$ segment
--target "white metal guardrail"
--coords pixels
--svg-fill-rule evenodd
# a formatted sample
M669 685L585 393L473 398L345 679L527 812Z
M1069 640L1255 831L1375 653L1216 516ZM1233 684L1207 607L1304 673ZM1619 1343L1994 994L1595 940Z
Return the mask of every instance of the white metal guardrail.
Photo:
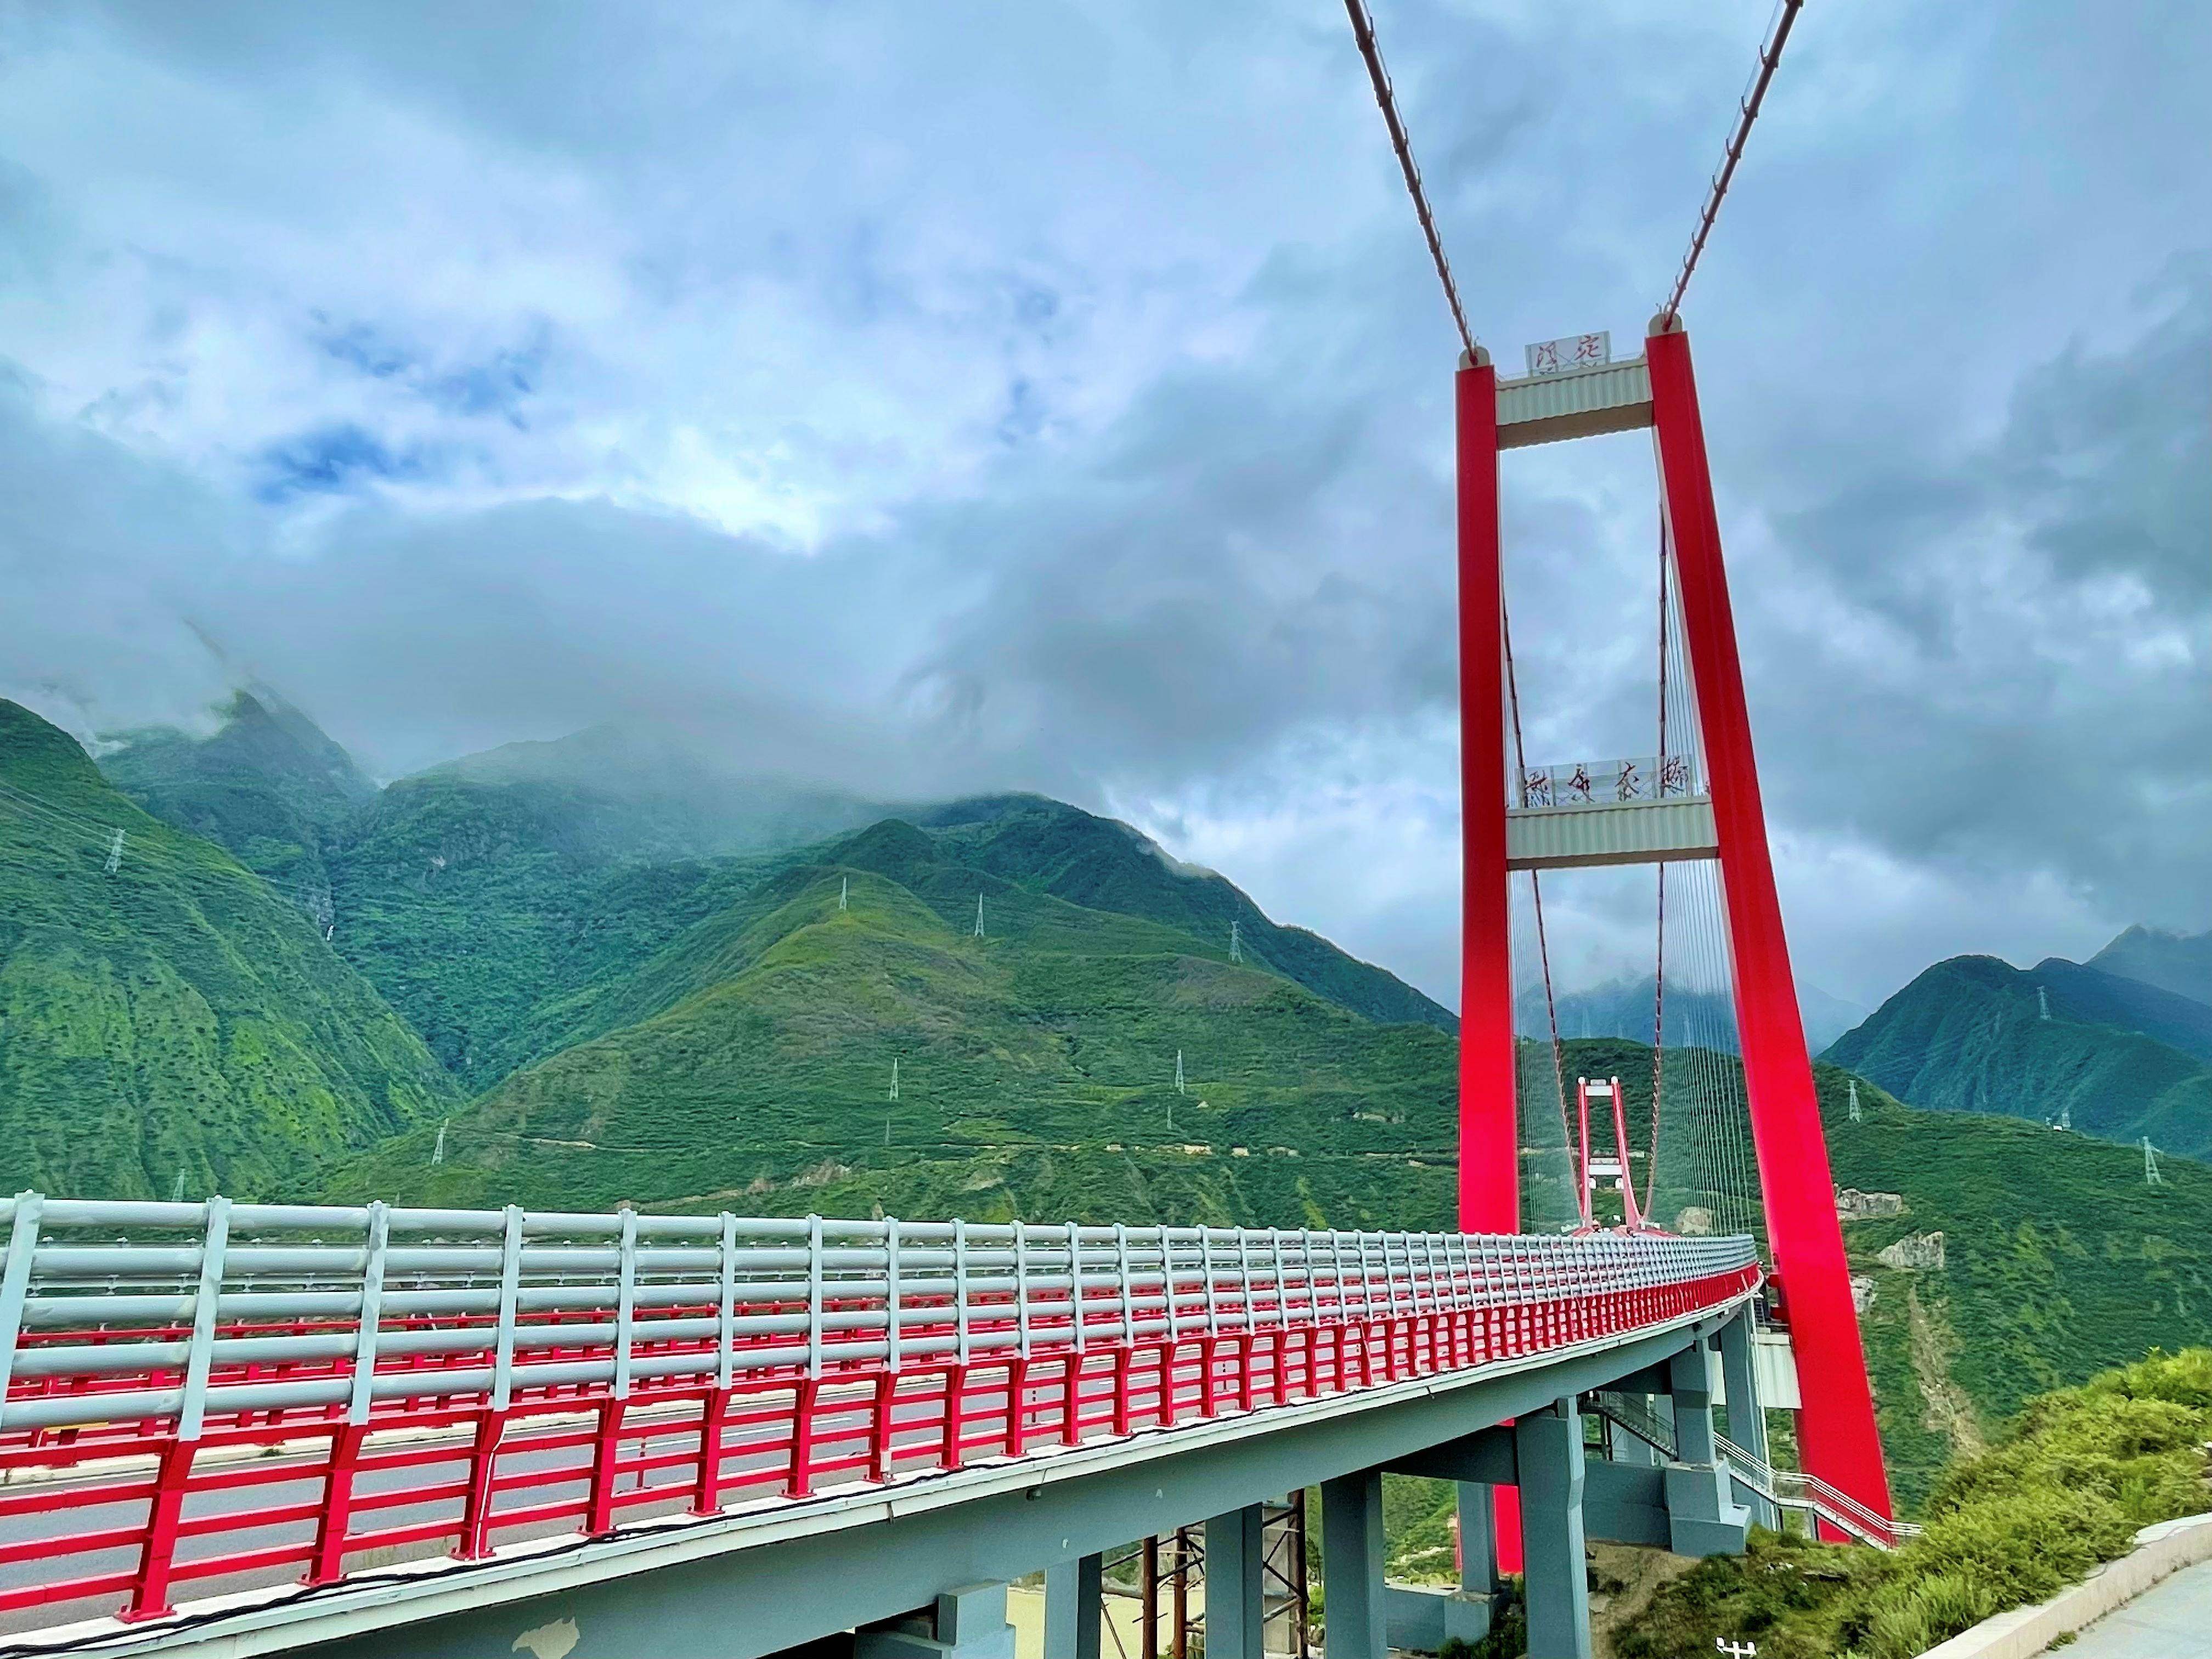
M729 1381L733 1370L901 1364L1252 1330L1338 1318L1377 1318L1654 1290L1751 1266L1745 1239L1469 1235L689 1217L231 1204L191 1205L50 1200L27 1194L0 1206L0 1433L174 1416L188 1438L208 1414L345 1405L358 1421L380 1400L487 1390L496 1408L519 1387L612 1385L618 1395L642 1378Z

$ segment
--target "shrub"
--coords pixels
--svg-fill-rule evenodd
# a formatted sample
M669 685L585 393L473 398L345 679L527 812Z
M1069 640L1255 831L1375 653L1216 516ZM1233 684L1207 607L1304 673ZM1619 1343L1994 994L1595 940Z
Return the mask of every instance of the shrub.
M1757 1638L1763 1659L1906 1659L1999 1612L2045 1599L2127 1550L2141 1527L2208 1509L2205 1443L2212 1435L2212 1350L2191 1350L2148 1359L2031 1401L2004 1437L1984 1454L1946 1469L1929 1498L1925 1533L1891 1555L1757 1534L1745 1557L1711 1559L1657 1592L1644 1620L1615 1644L1623 1659L1685 1659L1710 1653L1715 1638Z

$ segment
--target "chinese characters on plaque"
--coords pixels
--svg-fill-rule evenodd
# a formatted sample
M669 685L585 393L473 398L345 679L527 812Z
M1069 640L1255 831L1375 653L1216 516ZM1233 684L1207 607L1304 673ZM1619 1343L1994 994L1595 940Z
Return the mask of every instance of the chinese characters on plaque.
M1526 346L1528 373L1532 378L1606 366L1610 362L1610 331L1568 337Z

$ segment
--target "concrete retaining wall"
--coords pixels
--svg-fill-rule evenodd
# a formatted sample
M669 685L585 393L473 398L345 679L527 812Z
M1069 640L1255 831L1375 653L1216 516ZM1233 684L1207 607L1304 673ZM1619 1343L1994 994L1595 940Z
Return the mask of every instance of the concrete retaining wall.
M2045 1602L2001 1613L1925 1651L1920 1659L2033 1659L2061 1636L2077 1631L2120 1607L2178 1570L2212 1559L2212 1513L2159 1523L2138 1532L2134 1549Z

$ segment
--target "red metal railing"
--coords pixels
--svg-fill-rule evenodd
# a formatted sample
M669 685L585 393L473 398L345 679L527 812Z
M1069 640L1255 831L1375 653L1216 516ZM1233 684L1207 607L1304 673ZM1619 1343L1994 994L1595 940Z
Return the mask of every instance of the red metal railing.
M106 1613L150 1620L185 1598L296 1578L313 1586L410 1556L483 1557L502 1544L565 1531L598 1536L635 1519L801 1500L820 1492L1373 1388L1632 1334L1728 1304L1759 1282L1749 1242L1599 1236L1569 1238L678 1218L63 1202L27 1195L0 1209L10 1234L0 1285L0 1617L15 1627Z

